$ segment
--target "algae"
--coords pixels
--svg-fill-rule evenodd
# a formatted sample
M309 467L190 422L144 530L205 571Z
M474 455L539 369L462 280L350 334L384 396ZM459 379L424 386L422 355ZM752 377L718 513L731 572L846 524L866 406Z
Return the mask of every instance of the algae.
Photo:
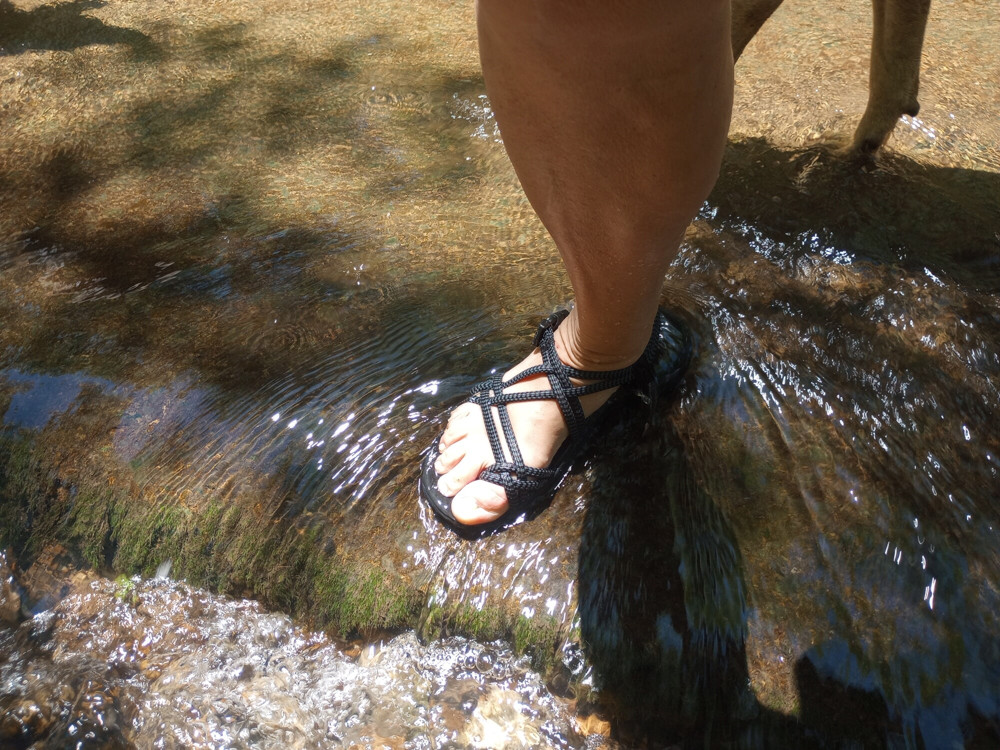
M399 574L344 558L318 524L299 529L292 523L247 510L246 502L228 502L212 497L199 507L153 503L136 490L135 474L141 466L121 470L134 476L112 481L77 475L73 483L45 464L35 437L0 436L0 546L12 548L28 564L35 552L54 542L64 544L85 564L122 582L136 575L152 577L160 565L170 560L173 577L219 592L256 598L268 607L284 611L325 628L342 638L365 637L417 627L426 639L448 634L511 642L518 653L530 653L537 669L551 665L562 636L556 619L540 616L528 618L493 605L480 610L469 604L453 604L446 611L434 606L424 607L428 591Z
M437 639L451 635L465 635L480 641L504 640L511 643L516 653L529 655L533 669L543 674L551 675L558 662L558 651L569 635L560 621L553 617L537 613L532 617L511 612L504 607L492 605L477 607L461 602L438 604L433 596L421 614L417 631L424 640Z

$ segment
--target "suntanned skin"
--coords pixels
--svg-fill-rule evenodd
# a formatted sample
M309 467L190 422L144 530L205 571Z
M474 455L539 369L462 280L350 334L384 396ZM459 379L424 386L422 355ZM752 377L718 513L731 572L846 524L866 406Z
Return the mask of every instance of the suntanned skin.
M639 357L650 336L664 277L686 228L712 187L718 174L732 107L733 73L729 0L478 0L477 11L480 51L487 91L511 161L530 202L556 243L575 293L575 308L556 331L556 348L562 362L582 370L612 370L629 365ZM453 411L439 446L442 452L435 465L441 491L452 499L452 512L461 523L474 524L492 521L508 508L504 489L476 477L494 461L479 407L466 404ZM554 401L513 403L507 408L526 464L546 467L568 432ZM581 398L585 413L595 411L613 392L606 391ZM513 386L510 390L548 390L543 375ZM541 362L537 349L509 373Z

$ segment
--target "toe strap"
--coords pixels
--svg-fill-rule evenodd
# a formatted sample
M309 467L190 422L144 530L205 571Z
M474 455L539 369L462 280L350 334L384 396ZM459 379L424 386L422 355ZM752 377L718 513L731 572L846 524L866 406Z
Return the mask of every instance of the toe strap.
M556 472L551 469L530 467L522 463L516 464L511 462L501 461L488 467L482 471L479 478L503 487L508 493L508 501L516 502L518 492L533 492L550 484L555 477Z
M524 462L507 408L509 403L537 400L551 400L557 403L569 431L569 440L583 441L590 430L579 396L618 387L642 385L652 374L652 365L659 353L660 343L656 326L644 352L637 362L625 368L612 371L581 371L564 364L559 358L555 347L554 332L569 314L569 310L561 310L550 315L539 324L533 341L542 354L542 364L530 367L505 381L499 373L473 388L470 400L479 405L493 454L494 464L481 472L480 477L503 487L510 493L519 491L532 492L550 484L557 472L553 469L543 469L527 466ZM551 389L546 391L505 392L506 388L518 382L545 373ZM572 379L596 381L580 386L574 385Z

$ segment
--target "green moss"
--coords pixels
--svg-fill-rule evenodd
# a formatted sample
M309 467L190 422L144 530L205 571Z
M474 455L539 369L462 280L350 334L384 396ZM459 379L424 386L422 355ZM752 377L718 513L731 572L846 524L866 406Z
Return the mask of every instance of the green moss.
M320 618L344 634L367 634L382 630L399 630L413 626L416 622L422 598L422 593L407 586L402 580L380 569L365 570L337 565L335 561L327 561L327 567L316 576L315 591Z
M108 558L108 545L111 532L110 514L113 498L110 492L100 493L81 491L73 504L68 519L69 526L72 530L70 537L80 551L87 563L96 569L110 568L111 562Z
M478 640L488 641L498 639L513 619L505 611L493 606L487 606L480 609L461 603L450 610L445 620L448 632L461 634L470 636Z
M28 499L38 492L40 472L32 450L32 445L28 439L3 436L0 440L0 548L10 547L19 553L27 542L30 529L30 519Z
M134 607L139 604L139 598L136 589L136 580L124 575L120 575L115 581L115 597L120 601Z
M173 576L222 593L258 598L263 604L309 620L346 637L367 636L417 627L426 639L455 633L483 641L510 640L517 652L531 654L535 668L545 671L553 662L562 636L558 622L545 616L525 617L502 606L477 607L462 601L441 606L427 600L427 592L406 579L379 566L342 559L327 542L327 535L319 524L301 528L258 511L260 507L276 507L263 502L251 508L249 497L233 503L219 497L199 498L199 507L175 504L122 489L137 484L123 476L113 485L104 477L64 484L55 471L45 466L30 438L0 436L0 546L12 546L18 555L58 541L79 553L86 563L107 574L152 576L163 562L171 560Z
M531 618L519 616L513 627L513 643L515 651L519 653L528 653L531 657L533 666L538 672L547 673L556 662L559 647L563 640L565 635L559 621L551 617L537 614Z
M518 654L529 654L534 669L545 674L556 664L558 650L566 635L564 628L556 618L538 614L530 618L498 606L473 607L463 602L441 606L431 601L424 611L417 629L423 639L430 640L449 635L464 635L481 641L508 640Z
M166 560L180 558L181 538L191 530L190 510L175 506L143 507L135 503L127 503L120 500L112 503L109 511L114 547L113 569L128 573L138 573L148 576L153 574L159 564Z

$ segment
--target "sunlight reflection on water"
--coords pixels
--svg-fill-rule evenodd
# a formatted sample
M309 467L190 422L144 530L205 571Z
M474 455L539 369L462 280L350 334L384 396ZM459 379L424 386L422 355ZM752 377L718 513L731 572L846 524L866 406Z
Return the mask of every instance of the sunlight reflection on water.
M823 145L820 130L847 131L863 104L868 10L801 2L783 7L740 61L734 131L720 180L671 271L663 301L691 325L696 355L678 398L609 436L602 458L579 467L540 516L499 536L471 543L442 528L416 496L416 466L448 412L483 375L523 356L534 322L570 297L556 252L518 189L478 74L470 6L295 6L277 17L262 6L185 7L182 24L174 7L110 3L83 16L67 3L67 50L31 49L27 37L0 65L12 71L4 102L14 138L0 138L4 213L0 218L0 402L5 440L40 439L45 507L86 519L84 500L122 491L130 512L98 513L90 559L153 569L171 558L176 574L242 592L273 570L293 571L269 592L280 606L309 612L317 591L294 586L336 561L358 577L384 575L414 593L431 637L465 628L542 638L585 688L633 689L704 728L703 695L735 690L767 717L819 726L858 691L872 707L845 744L922 737L925 746L960 742L968 724L999 717L997 488L1000 479L1000 240L992 46L996 21L976 3L936 2L928 38L922 115L901 121L890 151L871 164L851 164ZM216 517L252 519L252 546L267 568L225 556L235 541ZM100 526L144 515L185 520L188 538L171 537L165 520L128 539ZM22 460L0 490L5 502L28 485ZM309 561L282 557L300 539L311 540ZM261 710L295 712L273 689ZM407 681L406 670L371 679Z

